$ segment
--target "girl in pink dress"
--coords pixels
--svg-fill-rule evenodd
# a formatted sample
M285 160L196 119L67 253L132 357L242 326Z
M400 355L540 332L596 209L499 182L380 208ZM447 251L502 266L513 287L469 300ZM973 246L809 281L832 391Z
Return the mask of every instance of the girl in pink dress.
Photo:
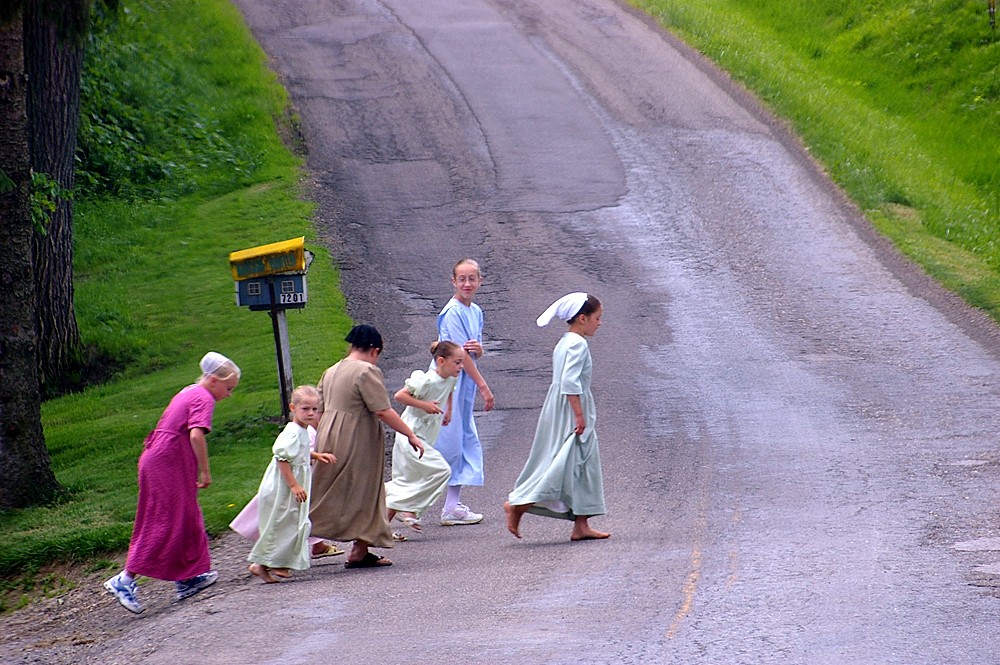
M210 430L215 403L230 396L240 380L240 370L233 362L221 354L209 351L200 362L202 374L198 382L181 390L171 401L153 431L146 437L138 465L139 492L136 516L125 569L104 583L104 588L131 612L138 613L144 609L136 597L135 577L139 575L176 582L177 599L184 599L213 584L219 575L212 570L203 517L197 498L198 490L208 487L212 483L207 452L206 435Z

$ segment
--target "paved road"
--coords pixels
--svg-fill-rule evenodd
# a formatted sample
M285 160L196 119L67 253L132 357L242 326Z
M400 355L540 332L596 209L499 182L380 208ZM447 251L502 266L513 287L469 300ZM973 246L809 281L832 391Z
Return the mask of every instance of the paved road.
M877 239L785 133L734 86L637 14L609 0L236 0L300 110L325 239L338 255L352 315L384 330L389 345L383 361L390 387L424 364L437 310L450 295L450 266L463 255L481 259L487 278L478 298L487 314L488 354L481 365L497 396L497 409L478 420L487 446L487 485L464 496L488 520L473 527L437 528L392 550L393 568L359 572L324 563L293 584L264 588L230 573L224 593L147 618L114 646L121 658L143 652L143 663L182 663L201 647L178 637L194 629L214 643L200 663L816 663L994 663L1000 650L996 624L998 563L996 414L1000 409L1000 348L993 327L936 288ZM606 301L605 324L592 344L609 515L594 522L614 534L608 542L570 544L566 524L526 516L522 543L503 533L501 503L521 468L549 376L549 353L561 331L534 327L534 318L552 299L570 290L590 290Z

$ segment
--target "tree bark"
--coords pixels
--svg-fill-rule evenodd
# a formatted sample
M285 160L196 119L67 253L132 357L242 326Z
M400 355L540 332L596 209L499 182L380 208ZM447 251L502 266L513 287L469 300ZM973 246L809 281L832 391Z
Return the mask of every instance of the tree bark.
M84 49L77 27L59 23L60 15L50 0L30 0L26 5L24 24L25 67L28 77L27 109L29 122L31 165L35 172L46 174L70 192L74 184L75 154L79 122L80 94ZM33 235L32 255L35 273L36 324L40 378L44 386L58 378L80 343L80 334L74 310L73 269L73 211L71 199L60 198L44 232L36 231ZM89 3L84 0L59 0L58 4L71 13L88 13Z
M33 229L29 206L30 163L26 101L26 86L23 53L23 27L21 13L14 9L14 19L0 23L0 168L3 184L0 188L0 509L22 507L50 500L58 489L45 444L41 421L35 333L35 299L31 252Z

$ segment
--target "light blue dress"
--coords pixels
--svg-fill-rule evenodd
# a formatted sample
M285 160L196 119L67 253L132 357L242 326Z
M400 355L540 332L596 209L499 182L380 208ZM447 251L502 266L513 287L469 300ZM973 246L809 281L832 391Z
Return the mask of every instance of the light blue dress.
M481 486L484 482L482 447L473 416L477 386L464 370L459 375L453 399L452 418L448 426L442 427L435 446L449 464L451 471L450 486ZM481 308L473 302L469 307L463 304L453 297L437 316L438 341L451 341L461 345L472 339L482 342L483 316Z
M584 337L572 332L566 332L553 350L553 378L541 411L529 457L508 498L510 505L537 504L528 509L529 513L571 520L578 516L605 515L603 484L596 429L596 409L591 391L592 363L588 345ZM566 395L579 395L585 420L585 431L579 436L574 433L575 417Z
M310 553L308 539L310 534L309 501L298 502L278 468L278 461L288 462L297 481L309 493L311 489L310 437L307 429L290 421L279 435L272 447L273 457L264 474L258 493L258 522L260 535L248 556L249 561L271 568L287 568L302 570L310 567Z
M451 472L448 463L435 447L443 421L443 414L430 414L422 409L407 405L400 417L426 446L422 458L412 448L404 435L396 432L392 456L392 471L391 480L385 484L387 508L401 512L413 512L419 517L443 494ZM424 372L417 370L405 381L404 388L416 399L438 403L442 411L446 411L448 398L453 392L457 379L453 377L443 378L435 371Z

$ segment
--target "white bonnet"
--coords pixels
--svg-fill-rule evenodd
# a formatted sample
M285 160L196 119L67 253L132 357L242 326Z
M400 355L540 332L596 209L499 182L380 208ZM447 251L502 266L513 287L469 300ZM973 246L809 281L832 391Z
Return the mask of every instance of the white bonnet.
M578 314L588 299L588 294L584 292L575 292L566 295L557 300L544 311L536 320L536 324L540 327L544 327L555 317L563 321L568 321Z
M202 371L203 375L220 375L219 370L223 367L228 366L232 368L231 374L240 375L240 370L230 359L223 355L214 351L210 351L203 356L199 364Z

